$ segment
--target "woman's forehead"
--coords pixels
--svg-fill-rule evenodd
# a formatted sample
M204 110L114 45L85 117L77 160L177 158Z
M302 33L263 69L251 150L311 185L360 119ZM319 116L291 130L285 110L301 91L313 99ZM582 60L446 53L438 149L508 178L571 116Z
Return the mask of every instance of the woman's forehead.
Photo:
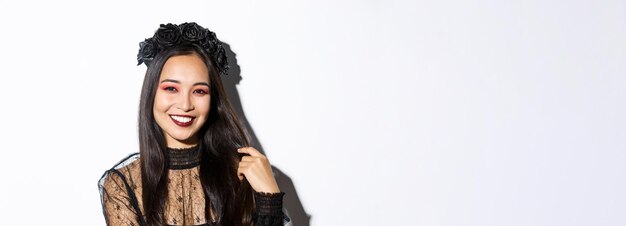
M194 54L184 55L173 56L168 59L164 65L160 77L160 82L166 80L174 80L184 83L209 82L209 71L207 67L203 61L198 55Z

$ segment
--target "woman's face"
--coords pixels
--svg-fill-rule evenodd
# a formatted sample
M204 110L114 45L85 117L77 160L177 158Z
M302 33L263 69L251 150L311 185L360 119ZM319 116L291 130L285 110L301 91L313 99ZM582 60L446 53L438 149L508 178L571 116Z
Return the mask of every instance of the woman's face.
M159 78L159 82L155 97L153 111L154 116L157 123L163 131L166 141L167 146L173 148L184 148L196 145L199 139L197 133L206 121L210 108L210 90L208 68L197 54L172 56L165 63Z

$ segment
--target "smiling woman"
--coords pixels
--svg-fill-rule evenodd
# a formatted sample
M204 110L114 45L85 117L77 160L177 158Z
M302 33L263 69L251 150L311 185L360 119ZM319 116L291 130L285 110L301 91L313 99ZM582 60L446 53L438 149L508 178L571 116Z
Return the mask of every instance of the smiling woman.
M160 76L160 85L156 92L153 114L158 125L163 130L166 141L169 147L178 148L187 148L196 145L198 141L197 133L202 126L206 122L210 106L210 100L208 70L201 58L198 54L194 53L189 55L181 55L170 57L166 62Z
M138 57L139 64L144 63L148 66L144 80L140 101L139 124L140 153L131 155L105 172L99 182L104 215L108 225L282 225L288 220L282 212L282 200L284 193L280 191L273 176L268 159L254 148L249 146L240 123L227 99L219 76L227 74L228 65L222 44L212 32L194 23L184 23L180 25L161 25L153 37L141 42Z

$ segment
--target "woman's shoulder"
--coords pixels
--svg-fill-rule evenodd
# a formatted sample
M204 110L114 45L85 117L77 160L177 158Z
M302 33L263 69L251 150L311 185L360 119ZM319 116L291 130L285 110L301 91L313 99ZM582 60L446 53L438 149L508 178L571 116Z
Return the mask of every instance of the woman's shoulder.
M127 183L130 181L134 181L138 178L140 178L140 153L133 153L124 158L114 165L109 169L104 172L99 181L99 186L105 186L105 188L107 184L114 184Z
M124 168L130 168L138 166L138 165L140 157L140 154L137 152L129 155L124 158L117 163L110 169L108 170L120 170Z

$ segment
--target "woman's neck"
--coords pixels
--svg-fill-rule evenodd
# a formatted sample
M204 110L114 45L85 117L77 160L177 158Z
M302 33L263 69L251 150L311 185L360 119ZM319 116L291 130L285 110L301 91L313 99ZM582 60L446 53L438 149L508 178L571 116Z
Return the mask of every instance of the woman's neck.
M198 145L198 139L194 137L184 141L173 139L166 139L166 145L168 148L177 149L184 149L193 147Z

